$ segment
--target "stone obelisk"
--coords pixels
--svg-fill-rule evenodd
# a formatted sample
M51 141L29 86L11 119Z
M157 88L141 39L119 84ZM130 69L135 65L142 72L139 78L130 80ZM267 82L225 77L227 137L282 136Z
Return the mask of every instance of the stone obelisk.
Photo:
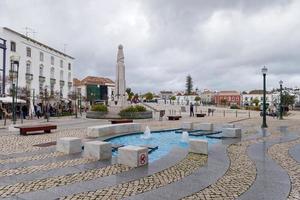
M120 44L118 47L117 60L116 69L116 73L115 92L115 102L117 102L117 105L122 107L125 106L126 102L126 87L125 72L124 55L123 50L123 46Z

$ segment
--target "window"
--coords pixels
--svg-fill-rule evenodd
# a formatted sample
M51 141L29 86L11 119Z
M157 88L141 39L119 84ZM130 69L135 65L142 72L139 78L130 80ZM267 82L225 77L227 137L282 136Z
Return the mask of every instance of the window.
M39 90L40 94L43 94L43 87L44 83L43 82L39 82Z
M43 52L40 52L40 61L44 61L44 56Z
M31 48L29 47L26 48L26 53L27 57L31 57Z
M68 75L68 82L71 82L71 72L69 72Z
M71 63L68 63L68 70L71 70Z
M50 72L50 78L54 79L55 69L54 67L51 67Z
M63 70L61 70L60 73L60 79L62 82L64 78L63 77Z
M63 68L63 60L60 60L60 67Z
M54 65L54 56L51 56L51 65Z
M39 76L43 76L43 67L44 69L43 65L40 65L39 70Z
M16 52L16 43L13 41L11 41L10 46L11 48L9 49L13 52Z
M28 61L26 64L26 74L31 74L31 63Z

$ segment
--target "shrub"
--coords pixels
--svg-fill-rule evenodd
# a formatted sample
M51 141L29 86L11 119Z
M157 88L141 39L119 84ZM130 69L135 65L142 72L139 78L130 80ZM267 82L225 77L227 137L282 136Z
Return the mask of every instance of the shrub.
M102 112L108 112L108 109L105 105L101 104L95 104L97 105L93 105L91 109L91 111Z
M137 110L137 112L145 112L146 110L146 108L145 107L140 105L136 105L135 107Z
M237 105L232 105L231 104L230 109L239 109L241 108Z
M141 112L145 112L146 110L147 109L143 106L138 105L134 106L130 106L120 111L120 113L119 113L121 116L125 114L126 113L132 113Z

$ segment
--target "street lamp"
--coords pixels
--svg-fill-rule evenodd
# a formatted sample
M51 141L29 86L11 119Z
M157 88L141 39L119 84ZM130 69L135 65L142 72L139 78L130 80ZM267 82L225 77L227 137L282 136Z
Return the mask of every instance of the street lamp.
M280 87L280 118L278 119L282 120L283 118L283 112L282 97L282 89L283 81L281 80L279 81Z
M266 75L268 71L268 69L264 66L261 71L263 75L263 120L261 128L262 126L262 128L266 128L268 127L266 121Z
M49 108L50 109L49 105L48 96L48 90L47 92L48 87L46 84L44 91L44 100L45 108L44 106L45 110L45 116L48 123L49 121L50 115L49 111L50 112Z
M12 119L13 117L13 124L16 124L16 112L17 94L17 89L15 88L18 88L18 76L19 66L20 56L14 54L10 57L11 63L10 76L12 83L12 100L13 114ZM16 76L16 83L14 83L14 79Z

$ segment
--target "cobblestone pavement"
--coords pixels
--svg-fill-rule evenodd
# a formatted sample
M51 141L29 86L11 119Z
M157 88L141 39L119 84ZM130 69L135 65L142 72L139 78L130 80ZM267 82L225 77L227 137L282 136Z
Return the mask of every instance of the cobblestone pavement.
M256 177L256 168L254 163L248 156L246 151L248 146L258 142L258 140L247 140L249 141L242 142L235 144L229 146L227 150L228 155L231 163L229 168L227 172L218 181L206 188L196 193L191 195L184 198L184 200L193 199L234 199L241 195L244 192L249 189Z
M270 147L268 151L268 153L271 157L274 160L287 172L290 178L291 182L291 188L290 193L287 199L300 200L300 163L291 157L289 153L289 149L293 147L295 145L300 144L300 139L297 139L292 141L283 143L276 144Z
M54 141L55 141L59 138L64 137L78 137L82 138L87 136L85 127L80 129L73 129L61 130L54 132L50 134L35 135L21 136L17 135L7 136L1 136L0 145L0 154L8 155L14 153L28 152L33 151L37 151L41 149L41 147L38 147L32 145L43 143Z
M37 154L37 155L21 157L13 158L6 159L0 160L0 164L4 164L13 163L29 161L40 160L50 158L54 158L59 157L65 155L65 154L58 152L50 152L52 153L41 154Z
M11 185L5 185L7 186L0 187L0 197L6 197L15 195L23 193L35 191L40 190L44 190L49 188L61 186L71 184L78 182L91 180L102 177L112 175L126 171L127 171L132 168L127 166L119 164L114 164L116 165L111 165L106 167L84 171L83 172L70 174L63 176L52 177L38 180L26 182L21 182Z
M189 175L197 169L202 166L207 162L207 156L197 154L189 153L186 158L181 161L175 165L159 172L155 173L152 175L128 182L119 184L114 186L98 190L81 193L61 198L62 199L73 200L86 199L84 200L93 199L107 199L111 200L115 199L119 199L146 192L157 188L162 187L173 182L178 181L184 177Z
M28 174L33 173L39 171L49 170L54 169L65 167L73 166L81 164L83 164L95 161L95 160L90 159L86 158L77 158L79 159L74 159L63 161L55 162L47 164L31 166L27 167L23 167L11 169L8 169L0 170L0 177L7 176L17 175L22 174Z

